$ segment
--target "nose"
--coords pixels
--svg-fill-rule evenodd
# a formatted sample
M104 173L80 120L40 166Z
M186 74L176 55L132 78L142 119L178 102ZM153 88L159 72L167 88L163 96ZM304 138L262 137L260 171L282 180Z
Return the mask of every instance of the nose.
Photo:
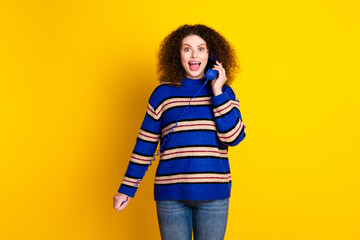
M192 58L196 58L197 56L197 55L196 51L193 51L192 54Z

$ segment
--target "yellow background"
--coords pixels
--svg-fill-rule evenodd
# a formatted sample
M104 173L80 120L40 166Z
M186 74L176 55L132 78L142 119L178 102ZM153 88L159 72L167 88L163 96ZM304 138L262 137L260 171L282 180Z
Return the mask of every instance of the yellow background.
M359 18L359 2L354 0L256 1L84 1L2 1L0 9L0 97L1 115L0 134L1 138L0 165L1 208L0 239L160 239L153 195L153 184L157 161L148 171L139 190L126 209L119 213L112 209L112 197L117 191L129 161L151 92L158 85L156 73L156 52L162 39L181 24L204 23L222 33L235 47L242 69L233 85L241 105L241 112L248 132L245 140L229 151L233 183L226 240L305 240L350 240L360 239L359 97Z

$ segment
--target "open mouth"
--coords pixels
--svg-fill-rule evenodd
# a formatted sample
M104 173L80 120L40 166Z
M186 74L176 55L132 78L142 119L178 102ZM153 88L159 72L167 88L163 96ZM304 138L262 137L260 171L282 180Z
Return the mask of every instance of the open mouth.
M196 71L200 68L201 62L193 61L192 61L188 63L189 65L189 69L192 71Z

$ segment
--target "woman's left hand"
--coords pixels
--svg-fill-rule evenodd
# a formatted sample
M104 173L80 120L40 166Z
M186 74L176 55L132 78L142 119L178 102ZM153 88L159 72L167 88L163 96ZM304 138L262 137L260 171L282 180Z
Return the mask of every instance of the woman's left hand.
M216 96L222 94L222 88L224 84L227 80L226 73L225 75L225 70L220 62L216 61L216 65L214 65L213 69L217 71L218 71L218 77L212 81L211 86L212 84L212 89L215 97Z

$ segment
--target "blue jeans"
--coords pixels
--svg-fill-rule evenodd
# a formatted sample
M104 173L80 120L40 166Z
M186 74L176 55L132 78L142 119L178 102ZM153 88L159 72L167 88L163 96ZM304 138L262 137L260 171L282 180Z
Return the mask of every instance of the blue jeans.
M158 221L162 240L192 240L192 229L194 234L194 240L223 240L225 234L227 222L229 205L229 199L224 199L220 200L192 201L179 200L179 201L156 201Z

